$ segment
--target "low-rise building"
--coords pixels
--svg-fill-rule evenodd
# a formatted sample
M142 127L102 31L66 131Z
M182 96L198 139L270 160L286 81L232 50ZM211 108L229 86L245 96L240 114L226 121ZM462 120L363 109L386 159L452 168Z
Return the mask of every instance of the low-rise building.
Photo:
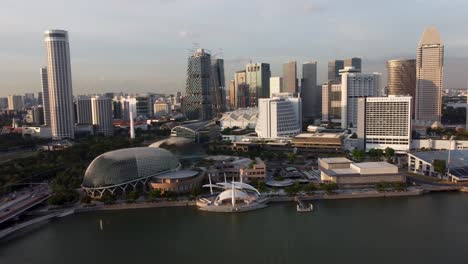
M402 183L406 182L406 177L398 172L398 166L385 162L371 162L355 163L345 158L321 158L319 161L319 168L321 172L321 180L324 182L332 182L337 184L342 187L374 185L381 182L393 182Z
M302 133L292 138L291 143L292 146L297 148L300 150L304 149L305 150L318 150L316 151L325 150L331 150L335 151L343 149L343 139L344 137L343 133Z
M468 150L444 150L442 151L424 151L412 153L408 153L408 171L410 172L433 177L444 178L454 181L468 181L468 170L464 170L468 167ZM434 165L434 161L440 161L444 162L447 169L444 173L437 172Z
M231 156L214 156L206 158L214 161L214 165L209 168L207 172L210 177L212 182L221 182L234 179L240 181L242 175L242 181L249 182L257 180L264 180L266 176L266 163L259 158L257 158L254 160L247 158L243 158Z
M258 108L253 107L251 108L243 108L237 109L233 111L224 113L221 119L220 118L220 123L221 129L238 127L244 129L255 129L257 121L258 115Z

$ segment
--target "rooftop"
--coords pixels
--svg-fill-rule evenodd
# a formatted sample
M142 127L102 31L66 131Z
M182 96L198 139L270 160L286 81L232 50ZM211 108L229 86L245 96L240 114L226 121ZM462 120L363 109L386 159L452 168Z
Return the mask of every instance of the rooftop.
M181 179L190 178L198 175L199 173L198 171L190 170L178 170L180 171L176 171L167 173L161 175L157 175L156 177L153 178L160 179Z
M340 133L301 133L303 134L299 134L294 138L339 138L343 135Z
M346 163L352 163L352 161L348 159L341 157L336 157L334 158L321 158L320 160L329 164Z
M443 160L448 161L448 155L449 151L447 150L443 150L445 151L427 151L411 153L410 154L422 160L427 163L432 164L433 160ZM454 150L450 151L450 168L464 167L468 167L468 150Z

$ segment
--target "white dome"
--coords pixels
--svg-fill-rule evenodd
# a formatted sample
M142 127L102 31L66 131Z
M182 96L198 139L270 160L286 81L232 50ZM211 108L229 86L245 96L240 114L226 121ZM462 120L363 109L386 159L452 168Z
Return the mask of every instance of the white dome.
M215 201L218 202L222 202L226 200L229 200L229 202L232 198L233 190L231 189L229 189L224 191L218 195ZM236 200L247 200L249 197L247 193L243 191L238 189L234 189L234 195Z

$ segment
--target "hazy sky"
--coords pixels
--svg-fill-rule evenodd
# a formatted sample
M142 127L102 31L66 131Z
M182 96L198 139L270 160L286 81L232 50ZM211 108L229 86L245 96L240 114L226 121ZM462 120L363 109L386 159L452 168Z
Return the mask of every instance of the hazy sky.
M272 75L281 75L281 63L293 59L298 61L298 72L303 61L317 60L319 64L319 81L326 79L326 64L329 59L362 56L364 72L376 71L385 72L386 59L404 57L413 58L424 28L431 25L438 27L445 45L445 87L466 87L468 67L468 0L395 0L389 1L367 0L241 0L233 1L211 0L0 0L0 96L40 90L39 68L45 61L43 30L55 28L69 30L74 94L111 91L172 93L185 90L185 74L188 49L196 42L225 59L226 80L232 79L233 72L242 69L249 60L271 63Z

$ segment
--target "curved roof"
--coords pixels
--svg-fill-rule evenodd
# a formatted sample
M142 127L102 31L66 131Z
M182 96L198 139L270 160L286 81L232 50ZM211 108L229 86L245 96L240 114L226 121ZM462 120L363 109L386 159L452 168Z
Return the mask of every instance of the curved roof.
M164 149L159 148L139 147L137 148L130 148L117 150L105 153L94 159L86 170L83 181L82 186L86 188L95 188L106 187L128 183L139 179L151 177L161 173L179 168L180 164L176 157L170 152Z
M231 189L229 189L222 192L217 196L216 201L220 201L231 200L232 198L233 190ZM248 199L249 197L247 193L243 191L238 189L234 189L234 195L236 200L241 199Z

